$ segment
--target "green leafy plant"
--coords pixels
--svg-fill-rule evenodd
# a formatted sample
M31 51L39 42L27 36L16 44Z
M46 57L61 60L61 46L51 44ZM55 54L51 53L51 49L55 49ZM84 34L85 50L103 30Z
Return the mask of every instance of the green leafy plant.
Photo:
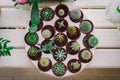
M2 38L0 38L0 56L11 56L10 51L11 50L15 48L13 47L9 47L6 45L12 41L9 41L9 40Z

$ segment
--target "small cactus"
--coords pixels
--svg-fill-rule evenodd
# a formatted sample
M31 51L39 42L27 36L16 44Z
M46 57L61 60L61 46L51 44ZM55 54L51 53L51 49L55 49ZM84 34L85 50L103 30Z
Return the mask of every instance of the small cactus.
M55 39L58 41L62 42L64 39L64 35L60 34L56 35Z
M73 69L77 69L80 68L80 63L79 65L78 61L71 63L71 66L73 66Z
M72 50L77 51L80 49L80 44L79 46L78 42L73 42L71 46Z
M68 27L68 33L71 34L75 34L77 31L76 27L72 26Z

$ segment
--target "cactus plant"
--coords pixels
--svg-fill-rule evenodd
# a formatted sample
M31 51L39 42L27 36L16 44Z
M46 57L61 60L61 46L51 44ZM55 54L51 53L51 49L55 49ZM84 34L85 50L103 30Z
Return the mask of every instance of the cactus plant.
M77 51L80 49L80 44L79 46L78 42L73 42L71 46L72 50Z
M62 42L64 39L63 35L64 36L65 35L59 34L57 35L56 35L55 39L58 41Z
M69 28L68 26L68 33L72 35L73 33L74 35L77 31L77 30L74 26L70 26Z

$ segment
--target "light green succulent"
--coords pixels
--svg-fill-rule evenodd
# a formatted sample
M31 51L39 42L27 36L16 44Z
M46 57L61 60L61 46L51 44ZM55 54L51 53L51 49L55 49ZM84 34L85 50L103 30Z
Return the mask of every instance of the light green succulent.
M29 54L32 56L36 56L37 54L37 49L35 47L31 47L29 50Z
M72 50L77 51L80 49L80 44L79 46L78 42L73 42L71 46Z
M58 25L59 28L65 27L64 22L65 21L60 21L62 22L58 22L59 27Z
M71 66L73 66L73 69L79 69L80 67L80 63L79 65L78 61L71 63Z
M76 34L77 30L75 26L69 26L68 29L68 33L72 35Z
M55 39L58 41L62 42L64 39L64 35L60 34L56 35Z
M54 39L52 40L48 43L44 44L45 45L38 44L41 48L37 51L39 52L50 51L51 55L52 54L52 50L58 48L57 46L53 46Z

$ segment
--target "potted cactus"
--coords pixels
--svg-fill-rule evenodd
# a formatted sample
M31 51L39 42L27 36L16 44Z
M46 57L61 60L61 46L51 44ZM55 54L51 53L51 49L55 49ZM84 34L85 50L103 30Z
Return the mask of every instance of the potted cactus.
M62 47L66 44L68 40L67 39L66 35L62 33L59 33L55 35L55 41L54 42L57 46Z
M67 43L66 48L68 53L72 55L73 55L77 54L80 50L80 44L78 42L74 41L71 41Z

